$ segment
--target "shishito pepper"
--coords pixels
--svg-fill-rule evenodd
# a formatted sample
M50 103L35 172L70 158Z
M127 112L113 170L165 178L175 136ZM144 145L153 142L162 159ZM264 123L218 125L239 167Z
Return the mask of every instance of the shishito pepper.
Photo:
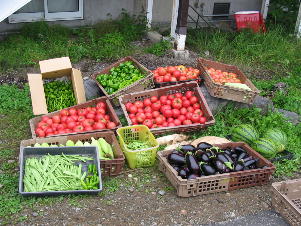
M145 77L145 76L139 69L135 67L131 61L127 61L123 63L121 63L118 67L114 67L110 70L109 74L99 74L96 78L96 79L104 88L108 94L112 94L123 88L128 86L137 81Z

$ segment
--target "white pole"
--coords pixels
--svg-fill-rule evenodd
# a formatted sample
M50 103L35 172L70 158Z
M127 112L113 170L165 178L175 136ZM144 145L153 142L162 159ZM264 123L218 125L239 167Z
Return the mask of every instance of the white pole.
M175 32L177 24L178 12L179 4L179 0L173 0L172 16L171 25L171 30L170 34L172 38L173 37L176 38L176 34Z
M299 10L297 20L295 30L296 34L298 38L301 38L301 5L300 3Z
M263 0L262 3L262 7L261 12L263 16L263 19L266 19L267 17L269 5L270 0Z
M147 0L147 27L150 28L151 28L152 19L153 7L153 0Z

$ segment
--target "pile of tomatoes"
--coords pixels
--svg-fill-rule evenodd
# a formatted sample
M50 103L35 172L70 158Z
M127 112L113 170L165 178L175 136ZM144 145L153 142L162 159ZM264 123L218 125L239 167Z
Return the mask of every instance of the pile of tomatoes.
M37 124L35 131L38 137L44 137L51 136L59 134L73 133L77 133L87 131L108 129L112 129L116 127L116 123L110 121L110 117L107 113L107 106L104 102L100 102L94 107L90 107L78 109L73 108L61 110L58 115L55 115L51 117L46 116L42 116L42 120Z
M238 79L237 74L229 72L225 72L220 70L215 70L214 68L213 68L206 69L207 72L214 81L215 82L220 84L231 83L242 83L240 79Z
M153 72L156 83L169 82L183 81L190 80L198 79L200 74L200 71L197 69L190 67L186 67L182 65L178 65L180 66L174 66L160 67L154 70Z
M125 106L130 118L133 125L144 124L150 128L169 127L173 127L183 125L188 125L196 123L204 124L207 120L201 108L200 102L195 95L193 91L187 91L184 95L181 93L177 93L169 95L160 96L159 98L156 96L152 96L141 101L137 101L132 103L128 102Z

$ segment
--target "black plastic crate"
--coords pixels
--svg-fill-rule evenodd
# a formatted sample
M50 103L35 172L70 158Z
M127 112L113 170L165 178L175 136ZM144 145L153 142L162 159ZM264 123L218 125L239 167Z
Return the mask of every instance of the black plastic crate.
M19 189L19 193L24 196L33 196L31 195L38 196L52 195L75 194L96 194L102 190L101 172L100 167L100 162L98 154L98 150L97 147L91 146L84 146L80 147L27 147L22 150L20 154L20 166ZM23 182L25 163L27 158L36 157L38 158L49 154L52 155L61 155L62 153L65 155L81 155L93 158L93 160L89 160L85 162L80 162L82 165L82 171L87 171L87 166L90 164L95 164L97 169L100 182L99 183L99 189L93 190L79 190L57 191L33 192L25 192Z

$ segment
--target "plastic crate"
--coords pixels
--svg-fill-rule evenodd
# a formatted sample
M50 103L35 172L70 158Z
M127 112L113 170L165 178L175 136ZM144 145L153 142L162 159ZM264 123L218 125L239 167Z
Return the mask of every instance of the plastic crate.
M281 182L277 182L272 184L272 190L273 194L272 199L272 205L275 210L279 213L287 220L290 225L296 226L300 226L301 224L301 179L296 179L298 180L290 180Z
M79 109L94 106L99 102L103 102L106 103L107 107L107 113L110 117L111 121L115 123L117 127L111 130L115 130L119 127L121 127L121 123L116 113L107 97L101 97L89 101L85 103L66 108L67 110L71 108ZM42 117L43 116L39 116L29 120L30 127L32 135L32 138L36 138L37 136L35 132L36 127L39 122L41 121ZM51 136L47 137L63 136L75 134L82 134L94 132L105 131L110 131L110 129L106 129L102 130L84 131L80 133L71 133L59 134ZM55 115L58 115L60 111L49 113L44 115L47 116L51 117Z
M225 191L228 191L260 185L266 184L275 170L275 166L267 160L258 153L252 149L246 144L242 142L230 142L232 143L216 144L215 146L222 148L242 146L248 153L250 155L256 158L259 158L259 167L268 166L263 169L259 169L247 170L239 172L234 172L222 174L218 174L209 176L203 176L193 180L182 179L178 174L176 170L168 163L167 157L173 150L164 151L160 151L157 153L159 161L159 169L164 173L171 183L177 190L177 195L181 197L189 197L194 196Z
M96 147L46 147L42 148L36 147L27 147L21 150L20 157L20 165L19 188L19 193L24 196L37 196L52 195L75 194L95 194L99 193L102 189L101 173L99 160L98 151ZM25 163L27 158L34 157L39 158L48 154L53 155L61 155L62 153L66 155L81 155L91 157L94 159L85 162L81 162L83 171L87 171L87 164L95 164L97 169L100 180L99 181L98 189L92 190L81 190L59 191L55 191L33 192L25 192L24 189L23 179L25 171Z
M236 12L234 15L235 20L237 29L239 31L246 28L251 29L255 32L266 32L266 29L264 21L262 16L259 11L239 11L241 12Z
M224 64L219 62L209 60L202 58L198 58L198 67L200 71L203 76L205 85L210 95L216 97L243 103L252 104L255 98L259 93L259 91L253 84L236 66ZM231 87L216 83L214 81L208 73L207 74L206 68L211 68L218 69L223 71L230 72L237 74L238 78L251 89L251 91L238 88Z
M200 89L200 88L196 82L188 82L181 84L160 88L129 94L120 97L119 99L121 106L126 118L129 125L132 125L129 115L126 109L125 104L129 102L134 102L138 100L142 101L147 98L150 98L151 96L155 96L159 97L163 95L168 95L179 92L184 94L187 91L194 91L197 98L198 98L201 109L204 113L204 115L207 119L207 123L206 121L205 124L197 124L183 125L172 127L151 128L150 131L155 134L159 134L169 132L188 132L203 129L215 123L214 117Z
M125 94L135 92L141 91L153 88L154 86L153 77L152 72L142 65L136 60L132 57L128 56L128 57L123 58L118 61L115 63L107 67L101 71L92 75L91 77L97 84L101 90L110 100L113 104L113 105L118 107L119 105L118 97ZM113 94L109 95L99 82L96 79L99 74L109 74L110 70L114 67L117 67L122 63L127 61L132 61L135 66L143 73L145 74L145 78L143 78L124 88L119 90Z
M125 158L114 133L110 131L104 132L97 132L85 134L81 134L64 136L54 137L42 138L38 138L26 140L21 141L20 148L20 155L25 147L32 146L32 147L37 143L41 144L46 143L56 145L60 144L65 145L68 140L73 140L71 141L76 142L79 140L83 142L83 143L87 141L91 141L91 137L94 137L95 139L104 138L108 143L112 145L114 155L114 159L110 160L100 160L100 164L101 168L102 176L114 176L118 175L122 173L125 161Z
M117 130L118 137L119 139L120 145L124 153L127 160L128 164L131 169L142 167L146 167L151 166L154 164L156 157L156 153L159 146L159 145L153 134L152 134L147 126L141 125L136 125L134 126L122 127L118 129ZM131 141L147 141L153 146L151 147L146 149L136 150L129 150L126 145L126 144Z

